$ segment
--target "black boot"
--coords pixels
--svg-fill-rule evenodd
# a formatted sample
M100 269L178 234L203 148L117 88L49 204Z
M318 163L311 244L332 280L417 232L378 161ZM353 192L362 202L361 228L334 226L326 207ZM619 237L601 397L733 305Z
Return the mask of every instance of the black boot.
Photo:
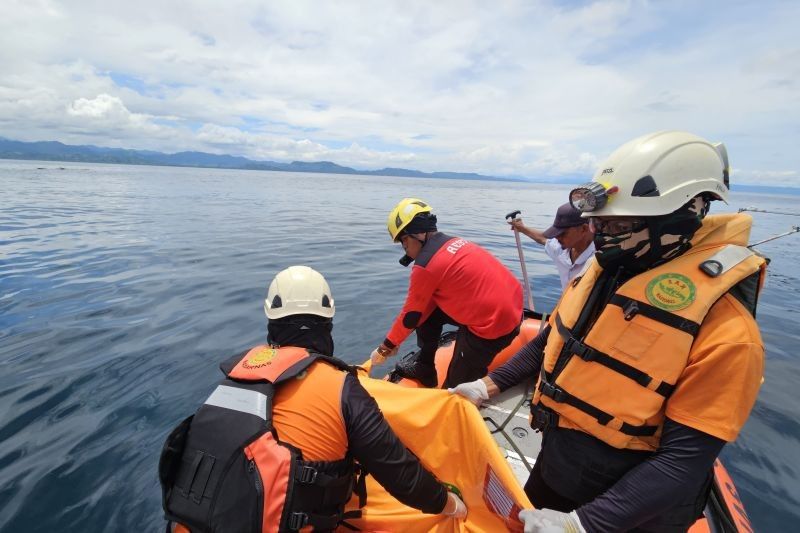
M430 388L436 388L438 385L438 377L435 368L431 365L427 364L415 359L409 359L398 362L393 372L394 376L416 380L425 387ZM392 381L399 381L395 380L390 379Z

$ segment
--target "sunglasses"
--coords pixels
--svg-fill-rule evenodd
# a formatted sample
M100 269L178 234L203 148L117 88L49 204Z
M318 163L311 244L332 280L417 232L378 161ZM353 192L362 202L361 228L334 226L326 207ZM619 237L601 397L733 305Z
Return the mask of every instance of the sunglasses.
M607 219L596 217L590 217L590 227L594 233L601 233L609 235L617 235L627 233L631 233L639 231L645 227L645 221L637 218L619 218Z

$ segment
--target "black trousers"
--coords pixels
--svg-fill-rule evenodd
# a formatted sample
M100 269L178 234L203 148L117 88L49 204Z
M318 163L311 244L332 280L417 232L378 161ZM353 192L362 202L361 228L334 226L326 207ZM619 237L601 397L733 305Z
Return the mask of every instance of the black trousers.
M542 477L542 455L540 451L529 477L524 487L524 491L535 508L540 509L550 509L562 512L571 512L581 505L580 503L563 496L556 492L546 483Z
M450 388L459 384L479 379L487 375L489 365L497 354L512 342L519 332L519 324L510 332L496 339L484 339L469 331L467 327L458 323L437 307L425 321L416 328L417 342L420 349L419 361L430 366L434 365L435 355L443 328L445 324L456 325L458 329L454 349L453 357L449 366L446 378L443 384L443 388Z
M584 433L572 430L550 428L545 430L541 449L524 489L534 508L551 509L562 512L570 512L591 501L608 490L628 472L650 456L650 452L615 449ZM630 532L648 532L671 533L685 532L694 521L701 515L713 477L711 471L699 492L686 494L666 513L651 518Z

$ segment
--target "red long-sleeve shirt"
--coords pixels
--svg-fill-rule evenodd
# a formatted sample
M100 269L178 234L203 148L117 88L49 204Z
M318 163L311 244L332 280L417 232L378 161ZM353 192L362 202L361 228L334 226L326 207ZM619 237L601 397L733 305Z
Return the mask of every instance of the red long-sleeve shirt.
M481 338L494 339L509 333L520 323L522 312L522 292L521 285L511 272L490 253L478 245L461 238L448 236L442 233L435 233L429 237L419 254L412 269L408 293L404 307L395 320L384 342L389 347L400 345L415 328L426 320L436 307Z

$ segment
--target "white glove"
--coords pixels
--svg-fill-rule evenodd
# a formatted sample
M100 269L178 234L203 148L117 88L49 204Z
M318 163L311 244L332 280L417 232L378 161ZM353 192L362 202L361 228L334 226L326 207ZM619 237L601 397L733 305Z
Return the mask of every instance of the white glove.
M373 366L383 364L387 358L393 356L397 353L399 348L395 347L390 349L382 343L376 349L371 352L370 359Z
M586 533L576 512L565 513L549 509L526 509L519 512L518 518L523 522L524 528L524 533Z
M373 366L379 365L384 363L386 360L386 356L380 354L377 349L376 349L371 352L370 359Z
M452 492L447 491L447 502L442 512L442 514L458 519L465 519L467 515L467 510L466 506L459 496Z
M460 395L468 400L478 407L480 407L483 402L489 399L487 387L485 383L482 379L477 379L479 380L460 384L453 388L448 389L448 393Z

